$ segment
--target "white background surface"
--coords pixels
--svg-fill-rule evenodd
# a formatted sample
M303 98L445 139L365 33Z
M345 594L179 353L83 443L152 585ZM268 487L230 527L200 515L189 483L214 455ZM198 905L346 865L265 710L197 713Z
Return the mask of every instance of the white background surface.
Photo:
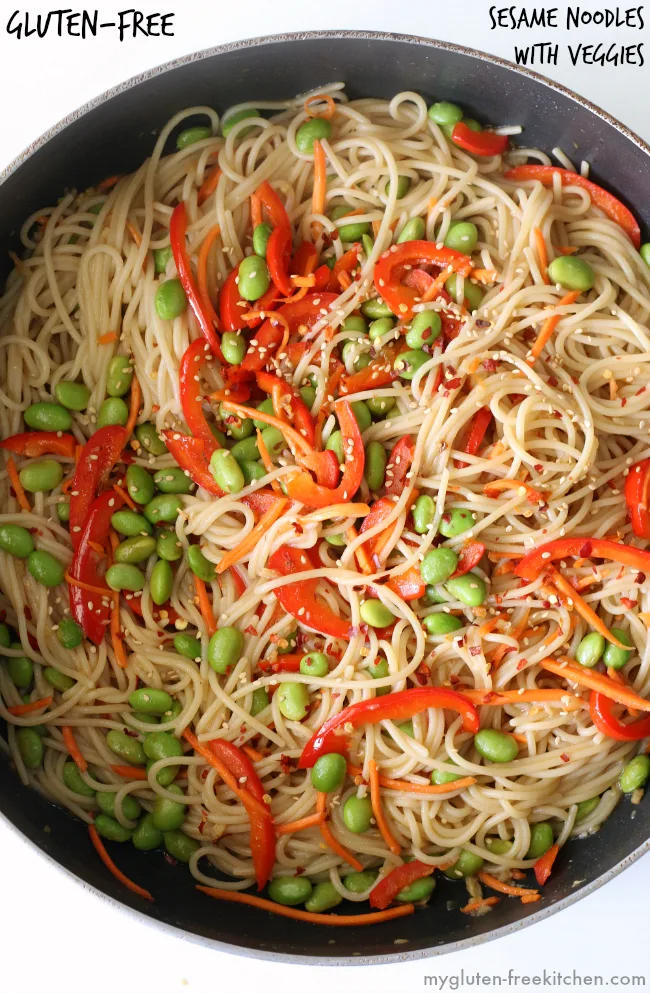
M648 947L650 860L648 856L607 886L570 909L520 933L477 948L419 962L387 966L313 971L313 967L272 964L230 956L165 935L124 915L51 867L0 821L0 858L3 934L1 993L87 993L180 993L185 990L207 993L219 989L260 989L267 993L335 984L343 993L364 987L378 991L422 989L425 975L448 976L445 988L467 988L453 981L461 973L542 974L542 969L603 977L602 985L633 985L610 977L642 975L650 987L650 958ZM334 28L387 30L435 37L471 46L513 59L513 46L548 40L561 45L560 65L540 69L608 110L650 141L650 113L647 96L650 79L650 62L644 67L571 66L566 43L644 43L650 60L650 28L641 31L585 28L569 37L564 30L491 30L488 0L356 0L329 0L322 4L307 4L302 0L248 0L244 3L213 0L169 0L138 5L145 12L176 10L174 38L118 42L112 34L85 40L53 37L16 40L5 33L6 20L17 4L2 3L0 17L0 91L3 95L0 169L54 122L106 88L168 59L224 42L274 32ZM128 4L99 3L101 15L107 20ZM227 907L206 900L205 914L216 919ZM45 13L51 5L31 2L19 9ZM582 9L597 10L599 3L582 3ZM560 22L567 5L559 0ZM124 123L124 140L128 142L128 120ZM521 979L510 988L524 988Z

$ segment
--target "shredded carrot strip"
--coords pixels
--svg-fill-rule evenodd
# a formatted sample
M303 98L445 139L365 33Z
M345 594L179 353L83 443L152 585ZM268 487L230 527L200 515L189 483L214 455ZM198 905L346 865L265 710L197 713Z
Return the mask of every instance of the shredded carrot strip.
M467 788L476 783L476 779L470 775L447 784L438 785L418 784L404 780L394 779L380 775L379 780L380 786L398 791L432 795L443 794L454 790ZM362 776L362 768L348 764L348 773L353 778Z
M131 436L136 424L142 400L142 394L138 378L134 372L131 386L129 415L125 429L127 433L127 439Z
M276 831L277 835L282 835L294 833L311 827L320 825L325 819L325 813L323 812L307 816L303 818L276 827Z
M18 705L14 705L7 708L7 711L14 716L23 716L44 708L46 708L53 702L53 695L30 702Z
M496 567L493 572L493 576L495 577L508 574L513 572L515 568L515 563L509 558L504 558Z
M74 476L66 480L65 479L61 485L61 490L63 494L67 495L71 490L74 483Z
M482 872L478 874L479 880L485 885L496 891L509 896L521 897L533 895L539 892L535 889L513 886L503 882L487 872Z
M530 613L529 609L525 610L521 620L511 633L513 638L519 643L527 626ZM510 648L507 644L500 644L497 648L491 660L493 669L498 668L506 654L509 652Z
M586 669L576 664L569 658L563 656L558 659L548 657L539 662L540 667L561 677L601 693L629 709L634 709L645 712L650 711L650 701L640 696L627 686L613 682L609 677L594 670Z
M478 627L478 635L482 638L494 630L502 619L500 615L490 618Z
M111 331L101 335L97 340L97 344L102 345L111 344L118 340L118 335L116 331Z
M187 728L181 734L191 746L195 752L202 756L219 774L224 782L237 797L249 813L254 812L261 814L264 818L273 819L269 807L259 800L255 798L249 790L241 787L228 768L209 746L199 741L192 731Z
M228 400L223 402L223 407L243 419L250 418L256 419L272 426L281 431L289 442L292 442L298 451L310 454L313 450L310 444L297 431L274 416L258 410Z
M141 781L146 781L148 777L146 769L142 768L125 765L111 765L110 768L117 774L125 778Z
M313 144L314 158L314 180L312 196L312 212L315 214L323 214L325 207L326 177L326 160L325 153L320 140L316 139Z
M66 570L64 577L68 584L103 597L112 596L113 592L107 587L97 587L74 578Z
M352 279L350 275L346 272L340 272L337 277L340 287L342 291L346 290L352 283Z
M252 193L250 197L251 207L250 205L251 223L253 230L260 224L262 223L262 211L260 198L257 193Z
M531 892L531 893L521 897L521 904L527 904L537 902L541 899L541 895L537 892Z
M573 607L588 624L605 638L617 647L624 647L609 630L607 626L595 612L584 600L574 588L553 566L548 569L548 576L557 592L572 602Z
M242 745L242 751L254 762L258 762L262 761L265 757L263 753L256 749L252 746L248 745Z
M421 302L429 302L435 299L439 294L443 288L446 281L449 277L448 269L443 269L424 293L421 298Z
M527 740L525 735L512 732L504 732L514 739L514 740L520 744L527 744Z
M260 457L267 474L273 471L274 465L270 457L260 429L256 429L257 443L260 454ZM271 485L274 491L279 494L282 492L278 480L275 479L271 481Z
M499 276L497 271L492 269L476 268L471 270L470 274L470 278L474 279L484 284L488 284L496 282L498 280Z
M468 914L485 907L491 907L499 903L500 901L498 897L488 897L490 898L472 900L462 908L460 908L462 913Z
M474 689L461 689L457 690L477 705L486 706L501 706L507 703L517 703L530 702L541 703L549 701L557 701L562 702L566 709L576 709L588 706L588 702L580 697L561 689L541 688L521 691L515 690L508 690L498 691Z
M132 881L123 873L117 867L109 856L97 831L92 823L89 827L89 833L91 841L98 854L105 865L114 877L131 891L149 901L153 901L153 897L150 892Z
M115 483L113 487L114 490L133 511L138 511L138 506L133 500L128 493L119 483Z
M326 818L320 825L321 834L326 844L337 854L357 871L363 871L363 864L357 859L346 849L339 843L332 833ZM317 813L327 813L327 794L319 792L317 802Z
M129 233L134 241L139 248L142 243L142 237L140 233L135 226L131 221L127 219L126 223L126 227Z
M375 571L363 543L355 550L355 555L362 572L366 575L370 575ZM351 542L358 538L358 532L353 524L346 531L347 542Z
M215 190L222 172L218 167L214 167L210 172L199 189L197 196L197 202L199 206L202 205Z
M198 885L196 889L215 899L231 902L245 904L292 919L314 924L352 927L369 925L408 916L414 913L414 904L410 903L382 911L357 915L349 915L314 913L287 906L259 897L246 893Z
M539 334L530 351L527 362L532 365L541 354L545 346L550 339L556 327L563 315L555 315L550 317L545 321ZM580 291L572 291L567 294L559 301L558 306L566 306L572 304L580 296Z
M371 222L373 233L374 240L378 237L381 226L381 222L378 220L374 220Z
M221 574L241 559L253 549L265 533L271 526L283 513L289 501L285 498L278 497L276 501L262 516L258 522L248 535L222 558L216 568L217 573Z
M540 269L543 281L547 285L551 283L547 273L548 265L548 257L545 239L541 229L535 228L533 231L533 235L538 256L539 256L540 265Z
M556 250L563 255L571 255L577 252L579 248L572 246L558 246Z
M305 288L309 288L315 286L315 277L312 272L309 274L300 276L298 275L292 275L291 278L292 282L298 287ZM291 297L292 302L297 298Z
M336 104L332 97L328 94L316 94L309 97L304 104L304 110L308 117L313 118L319 118L331 120L336 112ZM312 109L312 104L323 102L326 106L324 111L316 111Z
M199 608L208 633L211 636L216 632L217 626L207 592L205 582L194 575L194 585L199 604Z
M13 457L8 456L6 466L9 479L17 500L22 509L30 513L32 509L20 481L19 476Z
M202 242L199 254L197 269L197 285L200 297L207 315L216 327L220 326L218 317L211 300L208 288L207 277L207 266L209 253L216 239L220 233L220 226L215 224L210 230Z
M114 187L119 181L122 177L121 173L108 177L100 182L97 187L98 191L102 192L106 192Z
M526 492L528 502L533 503L541 504L546 502L547 496L544 492L536 489L529 484L517 479L508 478L504 479L493 480L483 486L483 493L490 498L496 498L501 490L518 490L523 487Z
M401 847L395 838L391 831L385 816L382 805L379 791L380 787L378 768L374 759L369 762L370 791L372 808L375 819L381 835L387 846L393 854L399 855L401 851Z
M68 726L62 726L61 730L64 743L69 754L80 771L85 772L89 767L76 742L72 728Z

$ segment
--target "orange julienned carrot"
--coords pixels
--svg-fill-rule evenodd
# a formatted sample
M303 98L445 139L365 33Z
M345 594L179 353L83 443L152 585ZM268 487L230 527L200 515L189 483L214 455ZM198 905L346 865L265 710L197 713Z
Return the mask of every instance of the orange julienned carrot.
M130 399L129 416L125 428L127 435L127 440L131 436L136 424L142 399L142 391L136 374L134 372L132 380L130 394Z
M312 212L315 214L323 214L325 209L326 177L326 159L324 150L320 140L316 139L313 143L314 161L314 179L312 197Z
M89 827L89 833L91 841L98 854L105 865L114 877L131 891L149 901L153 901L153 897L150 892L132 881L120 870L116 866L108 854L98 833L94 825L92 823Z
M529 502L534 503L546 503L546 497L545 493L520 480L509 478L505 478L487 482L483 488L484 495L494 499L502 490L517 490L522 487L526 491L526 495Z
M118 340L118 334L114 331L110 331L103 334L97 339L97 344L104 345L111 344Z
M276 417L253 408L227 400L222 402L223 407L228 411L243 419L251 418L259 420L281 431L288 441L292 442L299 452L310 453L314 450L309 442L296 430Z
M529 888L513 886L500 880L496 877L486 872L480 872L477 877L483 884L505 895L516 897L523 897L538 894L537 890L533 888Z
M250 745L244 745L240 747L244 753L255 763L263 761L265 755L261 752Z
M557 592L572 602L573 607L587 623L592 628L617 647L624 647L609 630L607 626L596 613L579 594L571 584L553 566L547 570L547 575Z
M9 479L17 500L22 509L31 512L32 509L26 496L24 490L20 481L18 472L12 456L8 456L6 466Z
M208 256L211 248L220 232L220 225L215 225L210 230L202 242L199 254L197 269L197 284L199 295L207 315L218 329L220 326L219 319L212 303L208 289L207 276L207 270Z
M511 646L505 643L501 643L497 648L494 654L490 659L493 670L498 668L506 654L511 650ZM511 635L518 643L527 627L530 610L526 609L520 621L512 631Z
M100 182L97 186L97 190L101 192L105 192L111 189L119 182L122 177L122 174L117 174L106 178Z
M366 575L371 575L375 570L371 562L363 543L355 549L355 556L362 572ZM346 538L349 543L358 538L358 533L354 525L351 525L346 532Z
M304 921L308 923L330 926L347 926L352 927L369 925L411 915L414 911L414 904L410 903L382 911L357 915L347 915L314 913L279 904L269 900L246 893L198 885L196 889L216 899L225 901L245 904L295 920Z
M127 219L126 223L126 227L128 231L135 243L137 247L140 247L142 243L142 235L131 221Z
M337 854L357 871L363 871L363 864L351 854L348 850L343 847L333 835L326 818L320 825L320 832L326 844ZM317 800L317 812L323 812L327 815L327 794L319 792Z
M272 820L272 816L269 806L256 799L248 789L242 788L225 764L208 745L201 742L187 727L181 734L191 746L195 752L202 756L219 774L224 782L237 797L249 813L253 811L257 814Z
M371 803L374 816L381 835L389 850L395 855L399 855L401 851L401 846L392 834L384 813L381 803L379 777L377 764L373 758L369 763L369 771Z
M24 716L41 709L42 708L46 708L53 702L53 695L27 703L7 707L7 711L14 716Z
M223 557L216 567L217 574L221 574L235 564L256 546L259 540L270 527L283 513L289 501L285 498L278 497L276 502L265 512L252 530L243 540Z
M219 167L215 167L210 172L203 182L198 191L197 198L197 202L200 207L205 201L215 190L222 172Z
M531 347L527 360L529 364L533 364L536 359L540 356L545 346L550 339L557 325L564 315L555 315L548 318L544 323L536 340ZM567 294L558 302L557 306L566 306L572 304L580 296L580 291L572 291Z
M267 473L268 474L272 472L275 467L269 455L261 430L257 427L256 433L258 449L260 453L260 458ZM282 491L278 479L273 479L271 482L271 488L279 495Z
M117 774L125 778L142 781L146 781L148 777L146 769L138 767L134 767L126 765L111 765L110 768Z
M251 193L250 200L251 225L253 229L262 223L262 213L261 200L257 193Z
M320 825L325 819L325 813L321 812L307 816L298 820L280 825L276 825L276 834L279 835L291 834L311 827Z
M331 120L336 112L336 104L332 97L328 94L314 94L305 100L304 105L304 110L308 117L313 118L317 118ZM326 109L321 112L312 111L311 105L317 102L325 103Z
M537 252L539 257L540 265L540 270L542 277L544 283L548 285L550 282L547 271L548 269L548 256L544 236L542 232L538 227L533 230L533 235Z
M462 908L460 908L462 913L468 914L485 907L491 907L499 903L500 901L498 897L488 897L490 898L472 900Z
M66 571L64 574L64 578L69 585L78 587L88 592L104 597L112 596L112 591L107 587L97 587L74 578Z
M68 726L62 726L61 730L64 743L69 754L80 772L87 772L88 765L77 744L72 728Z
M574 664L572 660L562 656L559 660L548 658L542 660L538 663L540 667L561 677L601 693L625 707L642 711L650 711L650 701L640 696L627 686L612 681L609 677L590 669Z
M461 778L448 784L436 785L413 783L405 780L395 779L379 775L379 783L382 787L399 791L433 795L448 793L454 790L466 788L476 783L475 777L469 776ZM348 772L351 777L362 776L362 768L348 764Z
M115 483L113 487L116 493L120 496L130 509L138 511L138 505L132 499L126 490L119 483Z
M205 582L198 577L194 576L194 584L200 611L208 633L211 637L216 632L217 627L212 608L208 596Z

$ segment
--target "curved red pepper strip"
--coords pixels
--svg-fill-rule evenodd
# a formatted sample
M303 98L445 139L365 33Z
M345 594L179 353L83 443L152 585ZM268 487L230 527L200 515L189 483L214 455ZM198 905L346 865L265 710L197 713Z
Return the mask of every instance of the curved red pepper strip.
M185 203L181 202L174 208L170 220L170 244L179 278L191 308L199 324L200 330L215 355L223 360L219 337L211 320L205 312L194 278L186 245L187 219Z
M303 276L311 274L316 268L318 260L318 254L314 245L308 241L303 241L296 250L291 261L291 273L296 275ZM328 276L330 271L328 268Z
M594 724L600 732L612 739L620 741L638 741L650 736L650 715L631 724L625 724L618 719L614 713L615 702L604 694L592 691L589 704L590 715Z
M362 244L355 242L348 249L335 263L330 273L330 278L326 287L333 292L341 293L341 284L338 277L343 273L350 275L357 265L359 256L362 250Z
M258 891L262 890L270 877L275 860L275 830L271 819L257 815L252 809L249 813L251 851L254 865ZM234 743L221 739L216 739L209 742L209 747L224 763L241 784L258 800L262 802L265 793L263 785L251 760Z
M418 567L412 567L405 572L388 580L385 585L399 596L406 601L411 601L423 596L426 590L426 586L421 577L420 571Z
M489 157L503 154L507 149L509 141L508 136L495 134L494 132L486 131L477 132L470 128L464 122L458 122L453 129L451 139L455 145L475 155L482 157Z
M430 708L453 710L462 716L464 731L476 734L480 727L478 712L472 703L460 694L448 689L439 687L420 687L406 690L352 704L326 721L305 746L298 764L299 768L311 768L320 755L332 753L346 754L348 746L348 732L367 724L376 724L384 720L405 721L417 714Z
M266 259L272 280L277 289L286 297L290 296L294 290L294 285L291 280L289 271L291 259L292 236L290 228L286 226L279 226L274 228L268 240L267 246Z
M631 467L625 481L625 496L628 512L634 533L641 538L650 539L650 459L644 459Z
M382 910L386 909L403 889L418 880L432 875L435 870L435 866L424 864L417 859L394 868L374 886L369 895L369 902L372 907Z
M493 416L490 408L486 406L479 409L473 419L464 449L465 454L475 455L483 441L488 427L491 422ZM462 468L467 467L468 463L458 460L457 462L458 468Z
M282 497L270 489L263 488L255 491L245 496L241 497L241 502L245 504L251 508L256 517L260 517L276 504Z
M220 292L219 301L221 323L226 331L235 331L247 328L251 329L262 323L263 317L251 318L251 314L264 314L273 309L275 302L279 295L277 288L273 283L263 296L253 303L244 300L239 294L238 285L239 263L228 276ZM233 373L237 373L240 367L232 367L228 366L225 371L230 379Z
M619 200L615 196L596 184L574 172L554 166L538 165L519 165L505 173L505 178L518 182L532 180L537 180L547 187L552 187L554 176L559 175L563 186L578 186L588 191L591 197L592 203L602 210L607 216L621 227L628 235L637 249L640 247L641 237L639 224L630 210Z
M410 318L419 295L416 290L402 283L401 278L409 271L406 266L412 269L424 264L431 264L468 276L472 268L472 260L467 256L447 248L438 248L435 243L421 240L407 242L391 246L380 258L375 265L374 280L377 291L386 303L399 318Z
M0 448L6 449L23 456L30 457L37 457L48 454L54 454L70 458L74 458L77 442L74 436L70 434L61 434L57 432L35 431L17 434L9 437L0 442Z
M274 227L291 227L289 218L286 209L278 195L271 186L269 182L265 180L256 190L256 194L267 214L269 220Z
M555 843L542 857L538 859L534 866L534 871L538 885L544 885L550 876L553 865L559 851L559 846Z
M514 571L515 575L527 580L532 581L554 561L565 557L596 558L610 559L623 565L635 568L646 574L650 573L650 552L605 539L577 537L555 540L541 545L526 555L519 563Z
M304 468L308 469L315 474L317 483L322 486L330 489L334 489L339 481L340 469L338 458L334 452L327 449L323 451L316 451L309 453L300 455L298 459L299 464Z
M274 593L285 611L307 627L326 635L348 641L350 640L350 620L339 617L324 603L316 599L315 592L320 580L308 579L277 587ZM285 576L313 569L314 567L305 553L299 549L283 545L272 554L268 561L268 567Z
M410 470L415 451L415 444L409 435L405 435L396 442L389 457L386 467L386 481L385 488L387 493L399 496L403 491L407 482L407 475Z
M177 463L183 470L189 473L191 479L199 486L217 496L224 496L223 492L214 480L209 468L209 459L206 455L203 439L196 438L166 429L163 433L167 447Z
M455 578L463 575L472 570L480 561L485 553L485 545L480 542L470 542L463 546L460 553L456 570L450 578Z
M127 439L127 433L124 428L116 425L110 425L96 431L83 448L76 468L71 492L70 507L70 532L73 548L77 548L81 538L81 533L91 506L97 495L100 487L106 480L110 472L118 460Z
M315 508L325 507L338 503L350 501L358 489L362 481L365 462L365 453L362 438L357 422L348 401L339 401L334 405L343 437L343 449L346 456L343 466L342 476L336 488L332 489L314 482L308 473L302 472L288 480L286 484L288 494L295 500Z
M300 664L304 656L300 654L289 654L285 655L279 655L275 660L263 659L258 662L258 667L264 672L299 672L300 668Z
M265 393L272 394L274 388L280 388L283 397L290 396L290 419L293 425L310 444L314 445L316 423L309 409L297 392L284 380L270 373L259 371L256 375L256 383Z
M72 615L83 631L86 638L98 646L103 640L110 620L111 602L113 595L99 570L102 559L94 546L99 545L103 546L108 537L113 513L122 505L122 497L114 491L108 491L97 498L92 504L82 531L79 536L77 548L70 567L69 573L72 578L89 585L106 589L106 596L101 596L73 584L69 584L69 596Z
M197 377L202 364L206 361L210 354L208 344L203 338L199 338L190 344L183 354L179 368L179 386L181 403L185 420L194 437L203 440L205 453L208 460L213 451L220 447L209 426L203 410L203 400Z

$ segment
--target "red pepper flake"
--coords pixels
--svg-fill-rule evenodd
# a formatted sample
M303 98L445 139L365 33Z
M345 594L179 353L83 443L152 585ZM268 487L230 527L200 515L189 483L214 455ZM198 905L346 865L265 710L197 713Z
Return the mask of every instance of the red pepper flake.
M281 754L280 759L280 763L282 772L286 775L290 773L292 769L296 767L297 763L297 759L288 756L284 754Z
M26 605L24 608L24 615L27 620L30 621L32 620L32 612L29 606Z
M451 685L456 685L460 683L460 679L458 675L451 674L449 678L449 681Z
M620 597L621 603L626 609L632 609L637 606L637 601L626 597Z
M579 556L583 558L590 558L593 553L593 545L591 541L586 541L581 547L579 551Z
M477 656L481 654L481 650L480 646L474 646L470 648L470 655L473 656Z
M301 866L296 869L295 875L300 876L305 873L306 869Z
M497 368L497 362L492 359L485 359L482 363L483 368L488 372L492 373L496 372Z
M174 866L178 864L176 859L168 853L166 853L168 852L164 853L164 858L166 862L170 865Z
M537 472L542 472L543 470L543 465L539 464L534 465L534 467Z
M524 669L528 663L526 659L522 659L517 663L516 670L520 671Z
M124 733L126 735L133 738L137 738L139 733L139 732L136 731L132 729L125 728Z
M256 627L250 623L245 630L245 633L250 635L255 636L258 634Z
M642 572L639 572L636 577L635 579L635 583L641 585L646 582L646 574Z
M567 763L570 761L570 757L567 753L563 752L560 757L563 762Z
M627 398L623 397L621 399L621 406L624 407L626 406L627 402Z
M447 381L445 384L446 387L451 390L459 388L461 384L461 378L454 378L454 379Z

